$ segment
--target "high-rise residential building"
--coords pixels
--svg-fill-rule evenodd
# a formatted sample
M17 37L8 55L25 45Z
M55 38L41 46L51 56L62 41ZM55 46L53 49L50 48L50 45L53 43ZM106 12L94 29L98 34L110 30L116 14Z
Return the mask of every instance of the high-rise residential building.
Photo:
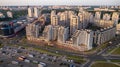
M100 20L101 18L101 12L96 12L95 14L95 18L96 20Z
M60 25L65 26L69 26L70 24L69 25L68 15L68 11L64 11L66 12L62 12L60 15Z
M115 37L116 31L116 27L109 27L99 30L95 31L94 43L99 45L110 40Z
M5 15L4 14L0 12L0 18L5 18Z
M58 30L59 26L47 25L49 26L45 26L45 28L43 32L43 36L45 40L50 41L52 41L57 40L58 36Z
M79 7L79 12L83 12L84 10L84 8L83 7Z
M45 20L41 19L43 20L40 19L38 20L33 21L35 22L29 23L26 27L26 33L27 39L31 40L35 38L39 38L41 36L42 30L43 29L45 24ZM40 16L40 18L41 18L41 17Z
M83 47L84 45L84 49L88 50L92 49L93 41L93 31L89 30L78 30L73 34L72 38L73 44L74 46Z
M94 23L94 17L92 13L90 13L89 21L90 23Z
M49 26L45 26L43 33L43 36L46 41L48 41L52 40L52 35L53 29L52 31L53 26L51 25L47 25Z
M29 7L28 10L28 17L33 17L33 9Z
M32 30L31 26L32 28L32 24L28 24L26 27L26 36L29 41L32 35L31 30Z
M116 25L116 34L120 34L120 23Z
M69 36L69 31L68 27L65 28L61 26L57 26L49 25L47 26L46 26L43 32L43 36L46 41L55 41L56 40L60 43L65 43L66 39L67 40Z
M74 11L68 11L68 16L70 20L72 16L76 14L75 13Z
M59 21L59 19L58 15L52 15L51 18L51 25L55 25L53 26L58 25Z
M39 37L41 29L41 26L40 25L36 23L31 23L33 24L28 24L26 27L26 34L29 39L29 37L38 38Z
M54 15L56 15L56 11L54 10L51 11L51 16Z
M10 11L7 12L7 17L12 18L13 18L13 13Z
M80 21L83 22L84 18L84 16L82 12L79 12L78 15L80 17Z
M111 16L111 15L106 13L106 14L103 15L103 20L110 20Z
M51 23L52 21L52 16L55 16L56 15L56 11L54 10L51 11L50 19L51 17Z
M65 43L66 41L69 37L69 29L70 28L66 27L61 26L60 28L59 26L58 33L58 37L57 41L60 43Z
M53 42L55 40L57 40L58 36L58 30L59 26L53 26L52 30L53 30L52 34L52 38Z
M37 7L34 7L34 17L38 18L39 14L39 11Z
M82 24L80 23L79 16L74 15L74 16L71 17L70 22L70 34L71 36L74 32L82 27Z
M109 27L114 25L114 21L110 20L95 20L95 25L99 27L103 27L104 28Z
M82 11L81 13L81 10L78 14L79 18L80 16L80 21L82 24L82 29L85 29L87 26L89 22L90 24L90 18L91 14L86 11ZM92 18L92 17L91 16L91 18Z
M83 51L92 49L94 43L95 44L99 45L101 44L108 41L113 38L115 37L116 31L116 27L113 25L116 25L118 21L119 17L119 14L116 12L113 13L112 18L110 13L101 14L104 13L99 11L95 13L95 17L94 15L91 11L91 13L86 11L82 8L80 8L80 10L78 14L73 11L69 11L59 12L57 14L55 10L51 11L50 19L47 18L49 17L49 14L47 14L41 15L39 18L39 12L38 8L34 7L36 8L29 8L28 11L28 16L31 17L38 17L37 21L44 23L44 24L40 24L36 22L36 23L34 22L27 25L26 30L26 34L28 39L31 40L29 39L36 40L34 39L39 40L52 41L56 41L61 44L63 44L63 46L72 47L72 49ZM42 29L43 28L41 27L45 25L45 21L48 19L50 21L51 18L51 25L46 26L44 27L46 28ZM97 26L97 27L94 31L90 30L87 29L90 28L91 30L93 25L93 28ZM117 25L117 30L119 30L120 25ZM91 25L90 27L87 25ZM43 30L42 32L39 31ZM100 16L104 15L103 16L103 17ZM29 19L31 19L30 17ZM90 23L92 24L89 24ZM43 36L40 36L41 35Z
M41 11L36 7L33 8L29 7L28 10L28 17L33 17L38 18L40 15Z
M115 27L118 23L119 17L119 13L117 12L113 12L112 16L112 20L116 23L114 23Z

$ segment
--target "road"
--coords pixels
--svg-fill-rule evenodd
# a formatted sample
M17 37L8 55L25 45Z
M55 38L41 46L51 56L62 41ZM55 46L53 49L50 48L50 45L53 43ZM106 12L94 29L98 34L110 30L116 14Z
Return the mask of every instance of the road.
M120 42L120 38L118 38L114 40L113 39L112 44L111 43L109 47L108 45L105 49L102 49L102 50L90 55L87 55L86 57L89 61L82 65L84 66L81 67L90 67L92 63L93 62L97 61L101 61L104 60L109 62L109 60L114 59L112 60L117 60L115 59L120 60L120 56L113 56L109 55L105 56L103 55L106 54L108 50L118 47Z

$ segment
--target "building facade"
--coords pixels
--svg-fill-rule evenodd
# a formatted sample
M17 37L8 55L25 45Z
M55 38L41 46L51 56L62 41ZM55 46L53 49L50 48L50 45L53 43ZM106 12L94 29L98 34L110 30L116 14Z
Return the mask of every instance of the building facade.
M82 27L82 23L80 23L79 17L75 15L73 15L70 20L70 35L72 35L75 31L80 29Z
M34 17L37 18L39 17L39 12L38 8L34 7Z
M61 26L60 28L59 26L58 33L58 37L57 41L60 43L65 43L69 37L69 29L70 28Z
M115 27L118 23L119 17L119 13L117 12L113 12L112 17L113 22L114 20L114 22Z
M28 10L28 17L33 17L33 9L29 7Z
M80 47L83 47L84 45L85 50L89 50L92 49L93 41L93 31L89 30L77 30L73 35L72 37L73 45Z
M58 25L59 21L59 16L57 15L52 15L51 18L51 25L55 25L54 26Z
M95 33L94 42L94 43L99 45L108 41L115 37L116 31L116 27L109 27L99 30L95 31L94 35Z

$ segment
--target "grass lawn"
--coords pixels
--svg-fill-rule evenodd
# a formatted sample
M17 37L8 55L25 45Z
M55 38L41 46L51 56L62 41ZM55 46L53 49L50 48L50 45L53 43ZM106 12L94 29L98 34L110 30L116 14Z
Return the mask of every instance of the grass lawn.
M115 59L117 60L112 60L112 59L109 61L114 62L120 62L120 60Z
M94 65L93 63L91 67L120 67L120 66L110 63L99 62L95 62Z
M108 52L109 53L115 49L113 48L106 51Z
M85 60L81 57L78 56L66 55L67 57L67 59L71 60L75 60L73 61L80 64L81 62L81 64L87 61ZM58 56L62 56L62 54L57 53L53 53L49 51L40 49L38 48L33 48L33 49L38 51L44 53L51 55Z
M37 48L33 48L33 49L38 51L42 53L45 53L51 55L58 56L62 56L60 54L49 52L49 51Z
M0 44L0 48L4 47L2 46L4 45Z
M75 63L81 64L86 62L87 61L82 58L83 57L75 56L67 55L67 59L72 60L74 60Z
M114 55L120 55L120 47L114 49L116 50L110 54Z
M106 48L108 46L108 42L107 42L103 44L102 44L99 46L87 51L84 52L89 54L90 53L94 53L94 51L100 51L102 49Z

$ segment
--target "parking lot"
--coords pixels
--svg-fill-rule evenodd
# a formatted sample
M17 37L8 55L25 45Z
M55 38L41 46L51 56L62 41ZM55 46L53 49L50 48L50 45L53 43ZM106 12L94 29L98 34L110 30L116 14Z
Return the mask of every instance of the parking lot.
M0 67L38 67L38 65L42 65L44 67L80 67L80 66L76 64L75 65L73 60L67 60L65 56L54 56L43 53L41 53L32 49L25 48L20 46L19 47L13 46L2 46L4 47L0 48Z

